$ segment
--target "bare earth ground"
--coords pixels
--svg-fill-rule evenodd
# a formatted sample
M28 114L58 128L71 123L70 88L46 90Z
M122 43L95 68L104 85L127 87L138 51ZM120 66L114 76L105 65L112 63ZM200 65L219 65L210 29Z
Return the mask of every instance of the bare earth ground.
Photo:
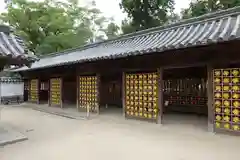
M152 159L165 160L218 160L239 159L240 138L223 135L214 135L203 130L196 126L176 124L172 125L166 125L162 126L145 122L130 120L124 120L122 117L104 116L91 120L74 120L56 116L40 112L25 108L13 107L3 109L2 121L10 123L21 132L28 136L29 140L0 148L0 160L69 160L73 159L96 160L148 160Z

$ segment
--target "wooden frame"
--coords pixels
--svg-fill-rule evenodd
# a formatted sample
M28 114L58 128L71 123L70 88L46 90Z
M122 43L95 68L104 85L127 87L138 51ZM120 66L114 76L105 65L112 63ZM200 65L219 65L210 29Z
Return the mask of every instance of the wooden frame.
M100 80L101 76L100 74L96 74L97 80L97 100L98 104L97 109L97 114L100 114L100 96L101 98L100 93L101 95L100 90L101 78Z
M126 108L125 110L126 106L126 96L125 85L126 77L125 72L122 72L122 108L123 114L122 112L124 118L125 116Z
M52 94L51 88L52 89L51 81L56 78L58 77L53 77L51 79L50 77L49 84L49 106L53 106L63 108L63 99L62 101L63 95L63 81L62 83L63 79L59 77L58 78L60 79L59 86L60 84L60 90L59 88L60 92L60 104L58 105L54 104L53 105L51 100Z
M213 98L213 82L212 84L213 80L213 68L211 64L208 64L207 67L207 89L208 105L207 103L208 109L208 131L210 132L214 132L214 115Z
M35 78L31 79L29 81L30 86L29 84L29 96L28 100L29 102L39 104L39 87L40 89L39 83L39 79L38 78ZM37 98L36 101L33 101L31 97L32 95L32 86L31 88L32 82L34 80L36 80L36 85L35 83L36 87L36 91L35 89L36 93Z
M84 109L85 108L80 107L79 101L80 95L79 96L80 91L79 89L80 87L79 82L80 84L79 79L79 78L83 76L84 77L91 76L96 77L96 83L97 89L96 87L97 94L96 92L97 102L97 106L95 106L96 108L96 113L99 114L99 97L100 99L99 94L100 94L99 91L99 83L100 79L99 76L101 75L97 74L90 74L84 75L80 74L82 75L77 75L77 80L78 78L77 83L78 83L77 85L78 89L76 90L78 90L77 99L78 103L77 101L78 109L78 111L80 111Z
M157 71L157 75L159 76L158 79L158 88L157 86L158 90L158 110L159 108L157 122L158 124L162 124L163 122L163 68L158 68Z
M77 86L76 93L77 91L76 96L76 107L78 111L79 109L79 76L76 76L76 88Z
M239 91L240 83L239 85L240 76L239 71L240 73L240 68L230 68L222 67L224 68L212 69L212 84L214 87L212 90L212 98L211 100L215 102L213 103L212 101L212 120L214 125L213 126L214 132L218 133L222 133L231 135L240 136L240 110L239 101L240 103Z
M157 72L152 71L146 72L129 72L125 74L125 82L124 89L126 86L124 103L125 105L125 117L129 119L137 119L152 122L158 123L158 115L159 117L158 109L159 105L158 104L158 77L159 79Z

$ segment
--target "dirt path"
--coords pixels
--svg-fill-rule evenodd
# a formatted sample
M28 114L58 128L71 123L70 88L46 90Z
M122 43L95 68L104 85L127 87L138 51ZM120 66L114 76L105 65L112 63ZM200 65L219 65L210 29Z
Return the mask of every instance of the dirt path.
M9 145L4 148L0 148L0 160L68 160L72 159L101 160L147 160L151 159L174 160L216 160L239 159L240 138L222 135L214 135L201 130L194 126L178 125L173 125L161 126L154 124L105 116L97 119L87 121L81 120L74 120L56 116L23 108L11 107L4 110L2 116L2 120L12 124L19 130L28 136L29 140L17 144Z

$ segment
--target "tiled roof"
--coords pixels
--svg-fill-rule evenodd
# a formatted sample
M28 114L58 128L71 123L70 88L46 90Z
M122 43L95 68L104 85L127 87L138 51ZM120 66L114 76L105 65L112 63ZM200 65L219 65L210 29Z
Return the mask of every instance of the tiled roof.
M31 70L36 69L51 67L76 63L99 60L104 59L111 59L130 56L145 54L152 52L162 52L167 50L191 47L202 45L208 45L208 44L240 39L240 6L232 9L227 10L213 13L183 21L178 23L146 30L122 36L115 39L105 41L88 45L79 48L63 51L65 52L49 55L51 56L44 57L32 64L31 68L23 67L16 70L15 71Z
M26 48L24 44L22 39L19 37L15 35L10 32L10 28L7 26L0 26L0 55L1 57L5 57L9 59L16 60L20 60L18 61L25 60L30 60L34 58L35 57L30 56L27 54L26 53ZM10 60L9 62L11 62Z

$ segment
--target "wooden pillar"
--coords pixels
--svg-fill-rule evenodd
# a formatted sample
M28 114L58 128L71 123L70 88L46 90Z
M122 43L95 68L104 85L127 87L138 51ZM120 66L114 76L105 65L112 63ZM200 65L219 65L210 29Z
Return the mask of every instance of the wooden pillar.
M157 85L158 85L157 87L158 91L157 89L158 95L158 103L157 101L158 105L157 105L158 107L158 111L159 109L158 113L157 122L158 124L162 124L163 122L163 68L158 68L157 70L158 80Z
M125 90L126 86L125 85L126 78L125 75L126 77L125 72L122 72L122 108L124 118L125 116L125 110L126 96Z
M63 96L64 92L63 87L63 78L62 76L60 80L61 94L61 108L63 108Z
M78 111L79 109L79 77L77 73L76 74L76 107Z
M213 99L213 69L212 65L208 64L210 65L207 65L207 89L208 105L207 103L208 107L208 131L210 132L214 132L214 114Z
M97 110L97 114L100 114L100 97L101 91L100 93L101 82L101 78L100 80L101 76L100 74L96 74L97 82L97 101L98 105L96 109Z
M51 91L50 93L51 89L50 91L51 87L51 83L50 82L51 78L48 78L48 106L50 106L50 101Z
M49 106L54 106L63 108L63 101L62 99L63 95L62 91L63 92L62 78L50 78L49 83L50 84L49 87ZM55 87L56 87L54 83L54 85L53 87L53 82L57 81L55 80L58 79L59 81L59 90L56 89L58 88L52 88ZM53 92L55 96L59 94L60 94L60 97L58 98L60 102L57 101L52 99L53 97ZM57 94L55 94L55 92L60 92ZM54 89L54 92L53 90Z

